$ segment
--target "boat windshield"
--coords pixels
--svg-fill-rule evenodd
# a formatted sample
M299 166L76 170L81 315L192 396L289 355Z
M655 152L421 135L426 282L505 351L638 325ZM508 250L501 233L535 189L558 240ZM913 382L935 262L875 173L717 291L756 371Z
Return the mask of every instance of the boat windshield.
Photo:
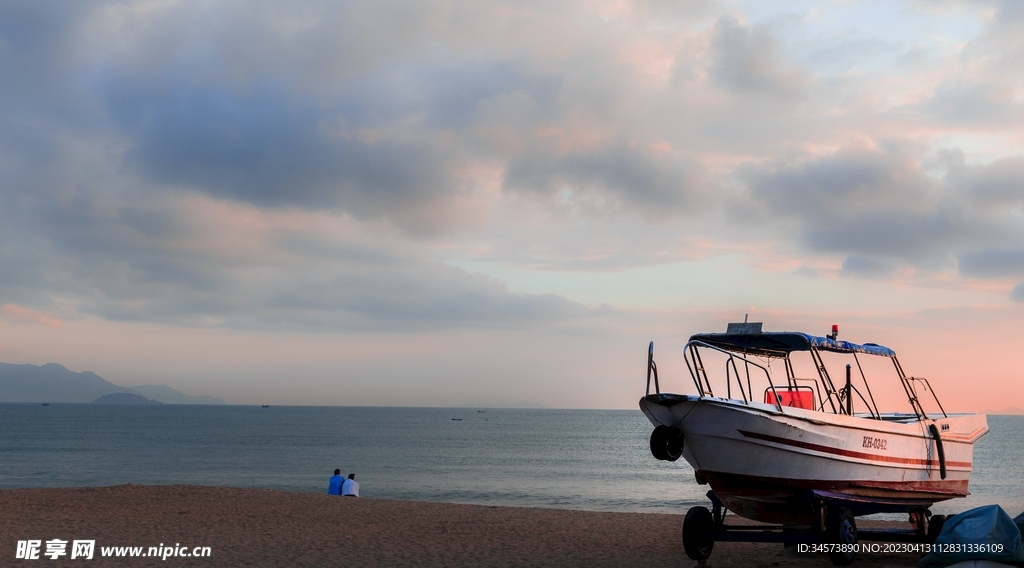
M882 420L890 417L880 413L858 354L890 358L912 411L920 420L928 417L921 405L917 393L921 387L930 392L942 415L946 414L926 379L905 376L893 349L872 343L858 344L829 337L815 336L800 332L759 332L755 333L702 333L691 336L683 351L685 360L699 394L703 396L717 396L773 405L783 412L786 407L842 414L868 416ZM726 392L715 393L704 360L710 353L718 353L712 359L725 359L725 382L718 379L714 386ZM796 375L790 356L795 352L807 352L818 377L801 378ZM841 376L832 377L823 357L827 353L846 354L852 357ZM773 377L770 368L772 360L782 360L785 377Z

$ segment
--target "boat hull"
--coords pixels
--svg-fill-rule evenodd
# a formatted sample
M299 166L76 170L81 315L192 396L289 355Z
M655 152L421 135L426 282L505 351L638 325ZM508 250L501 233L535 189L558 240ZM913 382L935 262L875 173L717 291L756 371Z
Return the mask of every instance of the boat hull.
M780 412L777 406L711 397L659 394L641 398L640 408L655 426L665 425L683 432L683 458L693 467L698 483L708 483L725 506L738 515L764 522L814 524L814 498L843 502L856 514L924 509L936 502L967 495L973 456L973 443L989 431L985 415L959 415L921 421L912 416L897 420L880 420L785 407ZM939 430L944 452L944 464L940 464L937 443L929 428L932 423Z

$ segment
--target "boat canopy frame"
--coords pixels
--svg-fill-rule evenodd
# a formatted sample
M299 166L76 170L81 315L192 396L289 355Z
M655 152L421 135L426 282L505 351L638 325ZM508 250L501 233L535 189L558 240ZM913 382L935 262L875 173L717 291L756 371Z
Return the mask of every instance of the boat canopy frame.
M887 357L891 359L909 402L919 420L930 419L920 402L915 383L922 384L932 395L944 418L948 416L927 379L907 376L892 349L873 343L857 344L828 337L815 336L800 332L760 332L756 333L702 333L692 335L683 349L684 360L700 396L715 396L698 347L726 354L726 377L727 398L732 398L732 386L734 381L745 405L754 401L751 379L751 366L763 372L769 385L766 391L772 391L775 405L780 412L785 413L778 390L799 390L798 380L814 381L820 403L815 410L824 412L827 403L832 413L853 415L852 406L854 393L860 399L872 418L882 420L882 415L879 411L857 354ZM846 386L836 387L821 356L822 351L852 355L865 390L867 397L851 382L852 365L846 364ZM818 372L818 379L797 379L789 356L795 351L808 351ZM786 386L775 387L769 368L749 359L747 355L772 359L783 359L786 373ZM650 366L653 365L653 341L649 352L648 395L650 390ZM742 361L745 373L745 386L736 359ZM655 367L655 390L660 393Z
M861 353L880 356L895 357L895 352L890 348L872 343L858 344L829 337L815 336L800 332L760 332L758 333L702 333L691 335L690 340L695 340L731 351L738 351L763 356L781 358L794 351L809 351L814 350L841 353Z

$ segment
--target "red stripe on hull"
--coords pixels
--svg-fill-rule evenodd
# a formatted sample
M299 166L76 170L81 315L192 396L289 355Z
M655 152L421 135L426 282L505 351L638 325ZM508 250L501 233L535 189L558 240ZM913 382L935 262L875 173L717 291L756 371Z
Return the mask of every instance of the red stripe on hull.
M819 452L865 460L886 463L891 463L907 465L920 465L939 468L938 460L896 457L892 456L884 456L848 450L801 441L795 440L754 432L738 430L743 436L770 442ZM955 467L972 468L971 462L947 461L946 467Z

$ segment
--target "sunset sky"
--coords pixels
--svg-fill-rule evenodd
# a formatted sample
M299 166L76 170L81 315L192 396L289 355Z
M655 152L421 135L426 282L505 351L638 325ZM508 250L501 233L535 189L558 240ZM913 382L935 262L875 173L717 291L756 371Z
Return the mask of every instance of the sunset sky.
M750 317L769 330L798 330L824 335L835 322L843 339L891 346L908 373L930 378L948 410L986 411L1024 404L1024 165L1024 3L1018 1L560 2L312 2L155 0L135 2L5 2L0 5L0 360L90 370L119 385L164 383L189 394L219 396L232 403L433 406L530 402L566 408L634 408L643 393L647 345L653 339L667 389L694 392L679 353L688 336Z

